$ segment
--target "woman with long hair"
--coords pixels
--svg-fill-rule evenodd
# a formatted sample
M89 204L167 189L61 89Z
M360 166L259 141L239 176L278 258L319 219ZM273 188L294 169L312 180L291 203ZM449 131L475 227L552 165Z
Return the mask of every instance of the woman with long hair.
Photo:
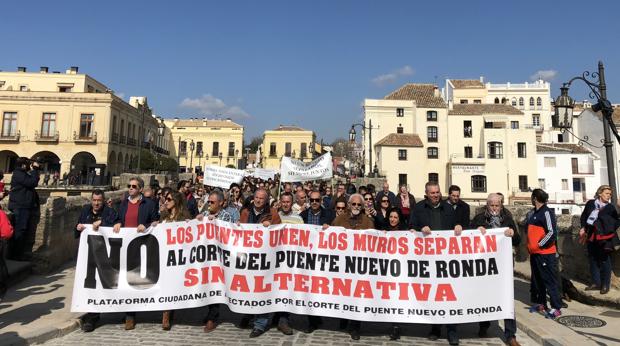
M616 237L616 229L620 226L619 215L613 203L610 203L613 192L609 185L602 185L597 189L594 199L588 201L581 216L581 228L579 232L579 242L582 244L587 244L588 257L592 283L585 290L599 290L601 295L609 292L611 277L612 266L610 256L614 249L613 244L613 238Z
M393 231L406 230L408 229L407 224L399 208L395 207L389 207L386 212L387 217L386 221L381 229L385 231ZM391 332L389 336L390 340L399 340L401 332L400 323L392 323L392 328ZM388 199L388 195L384 195L381 200ZM379 211L378 214L382 212ZM388 202L389 205L389 199Z
M388 211L392 208L388 195L383 195L379 200L376 212L374 216L375 227L378 229L385 229L389 224L388 219L389 215ZM367 192L367 196L371 196L371 194Z
M407 186L403 184L399 187L399 192L396 197L395 206L399 208L405 220L409 219L410 212L416 204L416 201L414 197L408 190Z
M164 208L161 212L160 222L162 223L183 221L191 219L191 215L186 204L186 198L179 191L171 191L164 196ZM162 319L162 330L170 330L173 316L173 311L169 310L163 312Z

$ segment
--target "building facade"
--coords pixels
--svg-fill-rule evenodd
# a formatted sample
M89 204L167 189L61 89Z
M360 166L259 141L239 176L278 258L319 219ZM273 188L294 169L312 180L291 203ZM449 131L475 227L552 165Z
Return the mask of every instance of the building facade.
M567 204L583 204L594 196L597 189L601 184L601 163L600 156L584 146L568 143L538 143L537 148L538 182L538 186L548 193L550 203Z
M304 129L300 127L280 125L272 130L265 131L263 137L263 143L260 149L261 164L262 168L280 169L280 161L282 157L287 156L305 162L310 162L314 157L315 139L315 135L313 131Z
M111 176L126 172L135 171L140 147L155 151L160 155L168 155L168 142L159 135L164 124L154 117L145 97L132 97L129 103L116 96L112 90L88 75L78 73L78 67L73 67L64 73L56 72L50 73L48 67L43 67L36 73L28 72L21 66L17 72L0 72L0 115L2 119L0 137L0 171L13 172L16 158L22 156L42 160L45 172L59 172L60 176L69 173L79 178L78 183L87 183L84 179L89 175L95 175L98 182L102 183Z
M244 128L230 119L217 119L197 118L183 119L176 118L163 121L171 130L173 145L171 155L177 159L180 171L185 172L198 173L203 172L205 165L214 165L225 167L237 168L243 156L243 142Z

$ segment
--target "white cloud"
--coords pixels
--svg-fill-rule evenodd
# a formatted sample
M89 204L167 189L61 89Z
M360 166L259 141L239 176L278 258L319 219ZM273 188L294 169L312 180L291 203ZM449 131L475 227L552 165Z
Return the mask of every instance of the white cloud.
M378 86L382 86L388 84L394 83L399 77L413 75L414 71L409 65L406 65L389 73L380 75L372 79L373 83Z
M210 94L205 94L198 98L186 98L178 105L183 108L195 110L206 116L217 115L224 117L229 117L235 119L248 118L251 116L240 107L235 105L232 106L226 105L222 99L217 98Z
M535 81L539 79L541 79L546 81L550 81L554 79L557 75L559 71L553 70L539 70L530 76L530 80Z

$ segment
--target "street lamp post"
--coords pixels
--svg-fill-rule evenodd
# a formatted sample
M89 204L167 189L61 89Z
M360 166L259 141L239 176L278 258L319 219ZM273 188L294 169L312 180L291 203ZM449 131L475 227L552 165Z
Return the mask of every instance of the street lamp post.
M218 159L219 157L219 164L221 168L221 164L223 156L222 152L219 152Z
M137 174L141 174L141 157L142 147L144 139L144 121L145 109L145 105L140 105L139 101L138 104L138 108L140 109L141 113L141 129L142 131L141 138L138 138L138 151Z
M614 206L617 200L617 190L614 166L613 150L612 148L613 144L611 140L610 131L612 131L620 143L620 137L612 119L613 109L611 102L607 99L605 78L603 61L599 61L598 66L598 72L591 73L588 71L583 72L581 76L574 77L561 87L561 95L557 97L554 104L555 108L555 113L552 117L552 126L568 133L576 137L570 130L572 127L574 100L568 95L568 91L573 81L577 80L581 80L588 86L591 91L589 96L593 99L596 98L597 103L592 106L592 112L602 112L604 141L603 145L606 151L607 171L609 184L613 190L612 199ZM563 115L562 119L559 118Z
M249 152L251 148L250 147L246 147L245 150L246 153L245 158L245 168L248 168L249 158Z
M238 159L239 149L236 149L235 152L235 166L238 170L239 167L238 166Z
M159 154L161 151L162 140L164 135L165 130L165 126L163 118L160 118L160 121L158 125L158 148L159 146L158 152L158 158L161 158L161 154ZM158 162L159 162L159 166L158 167L160 172L162 171L161 168L161 159L159 159Z
M181 144L182 144L181 140L181 136L179 136L178 143L178 147L177 158L178 166L180 166L180 162L181 148Z
M192 174L192 176L194 172L193 163L193 154L195 147L195 145L193 139L191 139L190 144L190 171Z
M372 121L370 118L369 121L367 128L363 123L356 123L352 125L349 134L349 141L354 144L356 137L356 133L355 128L356 126L360 126L363 130L363 131L368 130L369 138L368 148L369 150L369 165L368 163L369 170L373 167L372 164L372 130L375 129L379 129L379 126L375 127L372 126ZM369 174L368 175L372 175L372 172Z

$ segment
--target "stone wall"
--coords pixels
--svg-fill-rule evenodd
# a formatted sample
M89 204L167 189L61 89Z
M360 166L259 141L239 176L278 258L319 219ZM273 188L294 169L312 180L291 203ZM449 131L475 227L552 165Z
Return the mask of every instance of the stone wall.
M590 274L586 246L578 243L578 235L580 227L580 215L556 215L559 232L558 237L557 245L560 261L560 270L565 278L589 284L590 282ZM528 262L529 258L527 247L527 236L524 224L526 212L532 208L517 206L511 206L507 208L512 212L519 225L522 240L517 252L516 260L520 262ZM620 290L620 252L617 251L612 254L612 275L611 286Z

